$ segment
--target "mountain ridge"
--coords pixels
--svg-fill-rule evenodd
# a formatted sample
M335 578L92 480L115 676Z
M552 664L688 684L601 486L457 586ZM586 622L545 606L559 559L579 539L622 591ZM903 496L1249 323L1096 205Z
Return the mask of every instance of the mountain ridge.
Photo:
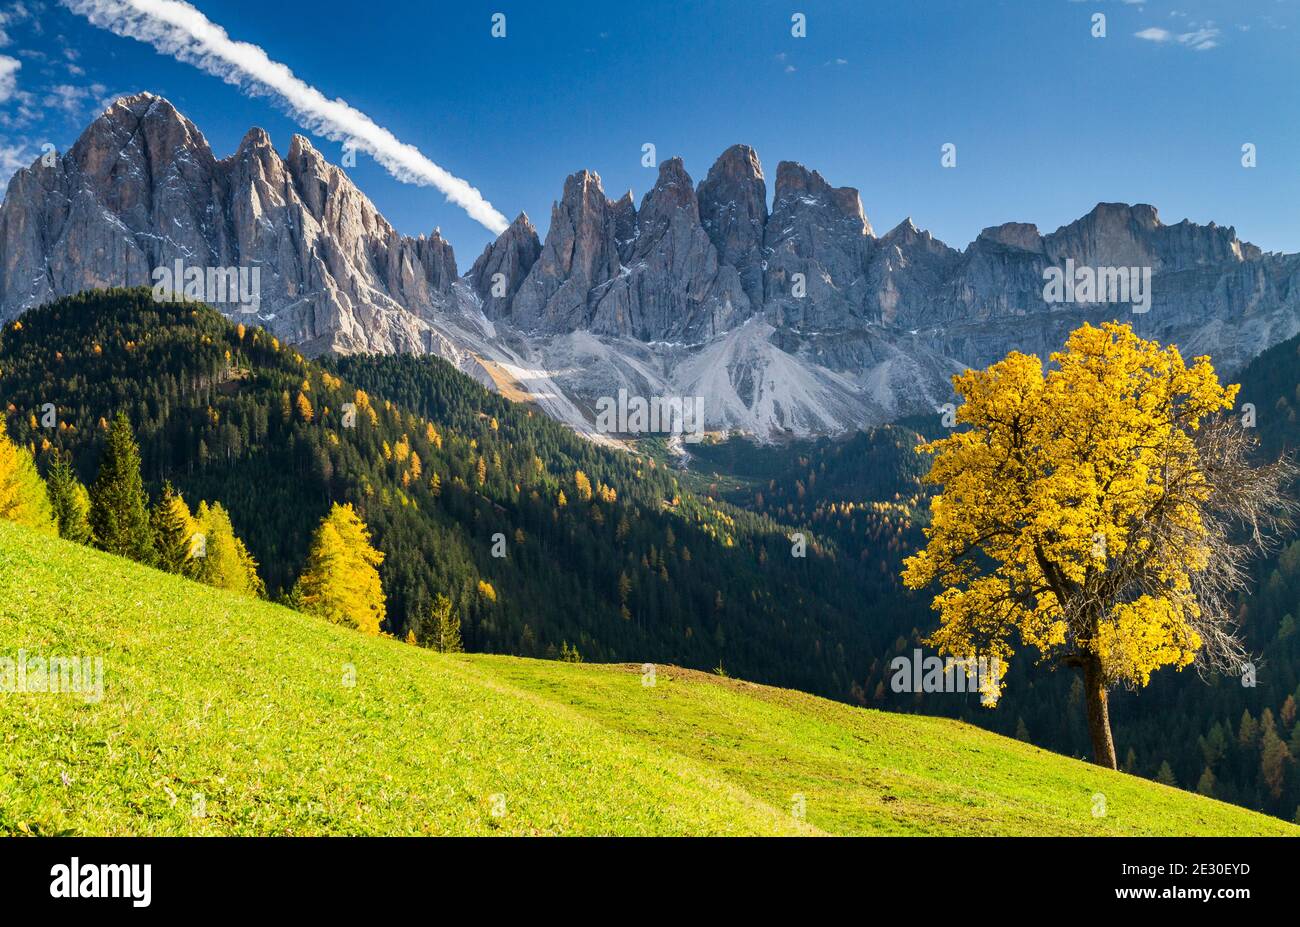
M1046 356L1081 322L1124 317L1143 335L1214 357L1223 369L1234 370L1267 347L1300 332L1300 256L1264 252L1221 224L1162 223L1153 205L1104 203L1047 235L1027 221L988 226L964 250L950 247L908 219L877 237L856 187L834 186L819 173L791 160L778 163L769 209L767 182L758 154L746 144L728 147L697 185L678 157L660 162L656 182L637 205L630 193L611 200L594 170L580 170L567 177L544 237L523 213L461 274L452 246L437 232L413 238L399 234L355 185L299 134L281 159L264 130L250 129L233 155L217 160L199 129L161 96L139 94L117 100L52 167L38 162L14 175L0 209L0 319L83 288L151 284L151 270L175 261L261 268L261 304L253 321L308 353L430 353L443 357L488 386L534 402L553 417L596 439L593 405L603 395L704 396L706 428L767 440L842 432L933 410L951 397L950 375L968 366L983 366L1015 349ZM1043 271L1065 263L1151 268L1149 311L1134 312L1132 303L1048 303L1043 298Z

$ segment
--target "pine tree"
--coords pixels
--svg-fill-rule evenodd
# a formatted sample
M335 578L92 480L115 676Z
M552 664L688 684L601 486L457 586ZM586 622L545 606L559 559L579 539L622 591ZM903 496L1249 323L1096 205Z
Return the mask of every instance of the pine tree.
M90 500L88 489L77 479L69 458L56 452L47 479L49 495L60 536L68 540L83 544L91 544L92 536L89 522Z
M151 524L154 535L156 551L156 565L161 569L174 573L192 575L195 571L195 562L191 557L197 526L183 498L168 481L164 485L162 496L151 511Z
M98 475L91 489L91 506L89 518L96 545L107 552L151 564L154 555L147 502L140 471L140 453L125 413L118 412L111 424Z
M294 594L301 603L304 611L322 616L333 622L354 627L368 634L377 634L386 616L385 598L377 569L385 555L371 546L369 530L349 504L333 505L315 532L305 568L297 583Z
M196 516L197 536L191 546L191 554L195 560L195 578L209 585L253 596L264 596L265 588L257 572L257 565L241 540L236 536L228 514L221 504L201 502Z
M0 415L0 517L48 533L57 532L57 525L47 488L37 472L30 453L12 442L7 436L4 419Z
M1171 767L1167 760L1162 762L1156 776L1156 781L1173 787L1177 787L1177 783Z

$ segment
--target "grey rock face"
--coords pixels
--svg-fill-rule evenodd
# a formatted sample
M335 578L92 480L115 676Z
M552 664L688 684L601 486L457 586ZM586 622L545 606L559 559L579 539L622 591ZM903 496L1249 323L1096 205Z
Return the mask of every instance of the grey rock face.
M778 326L787 325L802 330L818 331L834 326L863 325L869 320L867 266L875 242L857 190L850 187L833 188L817 173L791 161L778 164L772 211L765 228L765 297L768 317Z
M934 238L928 231L919 230L909 217L877 241L871 251L867 269L865 318L886 326L909 327L919 307L941 299L951 288L951 276L960 259L960 253Z
M749 314L750 307L734 267L720 268L717 251L702 226L693 184L680 159L675 158L661 163L655 187L647 193L636 216L636 236L625 265L620 266L619 276L594 292L595 312L589 328L597 333L646 341L699 341L724 331Z
M526 214L521 213L500 237L487 246L465 277L465 281L471 286L481 299L484 313L492 320L509 317L512 300L540 255L542 246L536 231Z
M0 214L0 317L12 317L23 309L86 288L150 282L152 269L162 260L185 256L204 263L218 257L230 237L220 217L206 209L220 186L217 165L196 127L164 102L127 97L89 127L69 153L48 167L39 162L12 177Z
M626 262L631 259L632 252L636 245L637 231L637 217L633 194L629 191L613 204L613 219L616 245L621 261Z
M553 205L551 223L541 252L513 300L511 316L515 324L528 331L558 332L585 328L590 321L589 298L592 290L617 276L620 265L615 229L616 212L613 204L606 199L599 176L585 169L566 179L562 200Z
M1221 370L1231 373L1268 345L1300 332L1300 293L1291 286L1299 260L1296 255L1266 255L1255 246L1237 239L1234 229L1186 222L1165 226L1152 206L1102 203L1080 219L1044 237L1031 224L1011 223L984 230L953 265L947 286L923 288L901 302L907 309L894 320L902 328L923 330L932 348L972 366L984 366L1015 348L1045 357L1060 347L1068 333L1084 321L1097 322L1113 319L1129 322L1139 334L1197 353L1211 353ZM1049 303L1043 299L1044 269L1065 266L1068 259L1077 266L1151 268L1150 306L1144 311L1130 303Z
M218 162L200 131L159 96L140 94L118 100L88 128L75 145L49 168L39 162L13 176L0 211L0 317L10 317L45 301L91 287L152 285L154 267L251 267L260 269L261 297L255 320L281 338L301 345L305 351L421 351L427 349L430 330L425 318L446 300L457 274L452 248L439 235L415 240L398 235L361 192L301 136L294 137L287 157L281 160L260 128L249 132L234 155Z
M734 145L721 155L696 190L702 225L717 250L720 263L736 267L743 288L752 305L759 306L763 301L763 241L768 218L766 185L757 154L748 145Z

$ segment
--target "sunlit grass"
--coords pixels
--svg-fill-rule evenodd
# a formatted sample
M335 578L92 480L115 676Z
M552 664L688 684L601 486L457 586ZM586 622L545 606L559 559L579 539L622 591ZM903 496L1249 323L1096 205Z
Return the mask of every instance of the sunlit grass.
M874 834L1201 834L1298 833L1282 821L1049 753L956 722L862 710L795 693L663 666L645 686L640 667L580 665L489 656L443 656L392 640L370 638L276 606L230 595L0 522L0 657L102 657L105 695L97 702L74 693L0 693L0 834ZM1098 794L1105 795L1105 815L1094 816Z

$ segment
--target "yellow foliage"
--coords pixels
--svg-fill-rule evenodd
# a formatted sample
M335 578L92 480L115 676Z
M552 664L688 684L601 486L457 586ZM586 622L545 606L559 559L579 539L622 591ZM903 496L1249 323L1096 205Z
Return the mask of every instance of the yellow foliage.
M349 503L341 505L334 504L319 526L314 536L307 564L295 590L304 611L322 616L333 622L354 627L368 634L377 634L386 614L386 606L378 569L385 555L371 546L369 531Z
M1221 385L1207 357L1198 357L1188 368L1177 350L1138 338L1128 326L1110 322L1099 328L1085 325L1071 334L1064 350L1053 354L1046 374L1038 358L1015 352L987 369L954 376L954 387L963 400L956 423L967 428L920 447L935 457L927 481L944 487L932 500L927 547L906 560L903 579L914 590L936 583L942 588L931 603L942 623L929 642L955 658L995 657L1004 662L1014 653L1014 639L1065 662L1099 660L1104 682L1145 685L1158 667L1189 665L1201 645L1191 578L1208 565L1207 532L1197 505L1209 492L1192 437L1206 416L1232 406L1238 387ZM1138 557L1162 593L1106 598L1105 577ZM1179 529L1180 544L1158 543L1145 531L1155 510Z
M37 472L29 451L14 444L7 436L4 419L0 416L0 517L52 534L58 532L45 484Z

